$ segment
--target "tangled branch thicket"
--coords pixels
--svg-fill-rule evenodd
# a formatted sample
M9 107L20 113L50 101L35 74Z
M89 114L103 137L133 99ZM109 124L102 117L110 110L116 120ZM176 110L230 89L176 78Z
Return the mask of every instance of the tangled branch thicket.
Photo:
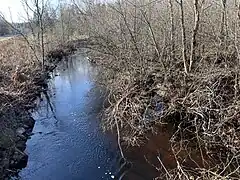
M23 106L28 107L32 102L30 97L34 96L34 93L40 93L36 90L42 87L37 85L38 81L42 81L44 79L41 77L42 73L41 64L36 60L31 50L29 50L28 45L22 38L16 38L14 39L5 40L0 43L1 52L0 55L0 64L1 62L0 71L0 107L8 109L6 105L12 106L12 109L18 109L15 107ZM1 115L5 114L0 111Z
M32 52L28 47L28 44L21 38L16 37L0 41L0 50L1 48L0 57L0 125L0 151L1 156L0 161L0 179L4 179L6 172L13 172L9 170L10 166L10 161L17 148L23 150L19 144L16 143L21 142L22 138L18 138L16 131L19 127L23 127L24 125L29 128L33 126L33 122L27 110L36 106L34 101L39 94L42 90L42 86L41 86L44 82L44 74L41 68L41 64L37 60Z
M240 2L232 0L162 0L158 1L140 0L130 0L124 1L118 0L110 3L104 3L93 1L86 3L82 11L79 4L75 3L75 7L79 12L79 19L83 25L85 31L91 38L93 46L89 47L91 56L103 68L101 81L109 91L109 106L105 109L103 126L107 129L114 129L118 124L121 134L121 141L134 146L144 142L147 133L155 130L158 124L167 123L173 123L177 127L171 140L172 148L179 166L173 171L165 172L165 178L173 179L177 177L181 179L190 179L196 177L203 179L223 179L227 178L240 179L239 159L240 151L240 74L239 67L240 63L239 48ZM193 172L182 166L182 162L178 154L183 147L189 150L198 148L204 164ZM210 160L215 163L210 165Z

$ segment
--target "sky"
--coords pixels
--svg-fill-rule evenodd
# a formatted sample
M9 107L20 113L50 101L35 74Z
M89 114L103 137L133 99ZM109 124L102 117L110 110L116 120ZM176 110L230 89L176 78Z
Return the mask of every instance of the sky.
M0 13L3 14L6 19L10 22L22 22L26 21L26 13L22 4L22 0L0 0ZM53 5L53 6L58 4L59 0L49 0L50 4ZM71 1L69 0L60 0L61 2L68 3ZM98 1L102 1L106 2L111 0L100 0ZM31 0L27 1L30 2L31 2ZM45 1L46 3L46 0L42 0Z
M0 12L4 15L7 20L11 22L13 19L13 22L23 22L24 20L24 10L22 5L21 0L0 0ZM12 19L11 17L12 15Z
M26 21L26 12L24 10L23 3L22 5L22 0L0 0L0 11L5 17L8 21L12 22L22 22ZM49 0L48 3L49 1L51 5L58 4L58 0ZM68 0L67 0L63 0L61 1L68 2ZM27 1L31 4L31 0ZM45 0L43 1L46 2Z

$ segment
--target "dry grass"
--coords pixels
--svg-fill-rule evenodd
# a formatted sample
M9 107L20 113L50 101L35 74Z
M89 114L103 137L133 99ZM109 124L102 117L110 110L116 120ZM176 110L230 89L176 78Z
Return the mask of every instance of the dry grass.
M30 116L28 110L35 107L34 99L41 94L40 93L42 90L42 86L45 82L46 78L46 73L42 71L41 64L36 60L34 55L25 41L20 38L12 38L0 42L0 110L0 145L2 157L7 160L0 159L0 179L8 172L9 164L8 160L12 159L12 155L15 151L15 147L19 139L16 135L16 129L20 127L26 126L28 129L32 128L32 121Z
M40 64L36 59L32 52L25 41L20 38L15 38L13 39L5 40L0 43L0 50L1 48L0 57L1 64L0 69L0 86L1 84L0 93L2 94L2 98L5 96L11 96L15 99L23 98L22 95L26 94L30 94L26 92L35 87L35 79L40 77L42 72ZM16 102L11 105L18 105ZM4 100L1 100L1 103L4 103ZM27 102L30 99L26 99Z
M11 37L0 37L0 41L3 41L11 39Z

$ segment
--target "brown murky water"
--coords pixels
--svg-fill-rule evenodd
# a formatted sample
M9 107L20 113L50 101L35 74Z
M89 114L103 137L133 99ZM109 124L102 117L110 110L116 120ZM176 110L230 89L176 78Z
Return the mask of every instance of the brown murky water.
M158 128L158 134L149 136L149 140L146 143L139 147L134 147L126 149L125 151L127 158L134 164L130 170L127 175L124 179L129 180L144 180L153 179L160 176L162 174L167 174L162 165L169 171L173 169L177 168L177 164L175 156L172 150L170 141L173 134L173 129L169 126L163 126ZM197 147L196 150L190 152L183 149L178 153L178 161L187 169L191 169L209 166L211 166L210 160L203 151L203 153L205 164L203 164L203 160L200 152ZM161 161L160 163L159 158Z

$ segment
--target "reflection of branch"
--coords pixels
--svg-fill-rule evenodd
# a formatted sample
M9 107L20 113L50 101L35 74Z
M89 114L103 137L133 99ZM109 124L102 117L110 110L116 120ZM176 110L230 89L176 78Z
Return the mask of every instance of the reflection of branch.
M172 178L172 177L164 165L162 161L158 155L157 158L163 168L169 177L171 180Z
M47 103L50 107L51 112L53 113L53 117L58 121L56 115L55 110L54 112L54 108L52 104L49 96L47 92L48 91L43 91L44 96L45 95L47 102Z

